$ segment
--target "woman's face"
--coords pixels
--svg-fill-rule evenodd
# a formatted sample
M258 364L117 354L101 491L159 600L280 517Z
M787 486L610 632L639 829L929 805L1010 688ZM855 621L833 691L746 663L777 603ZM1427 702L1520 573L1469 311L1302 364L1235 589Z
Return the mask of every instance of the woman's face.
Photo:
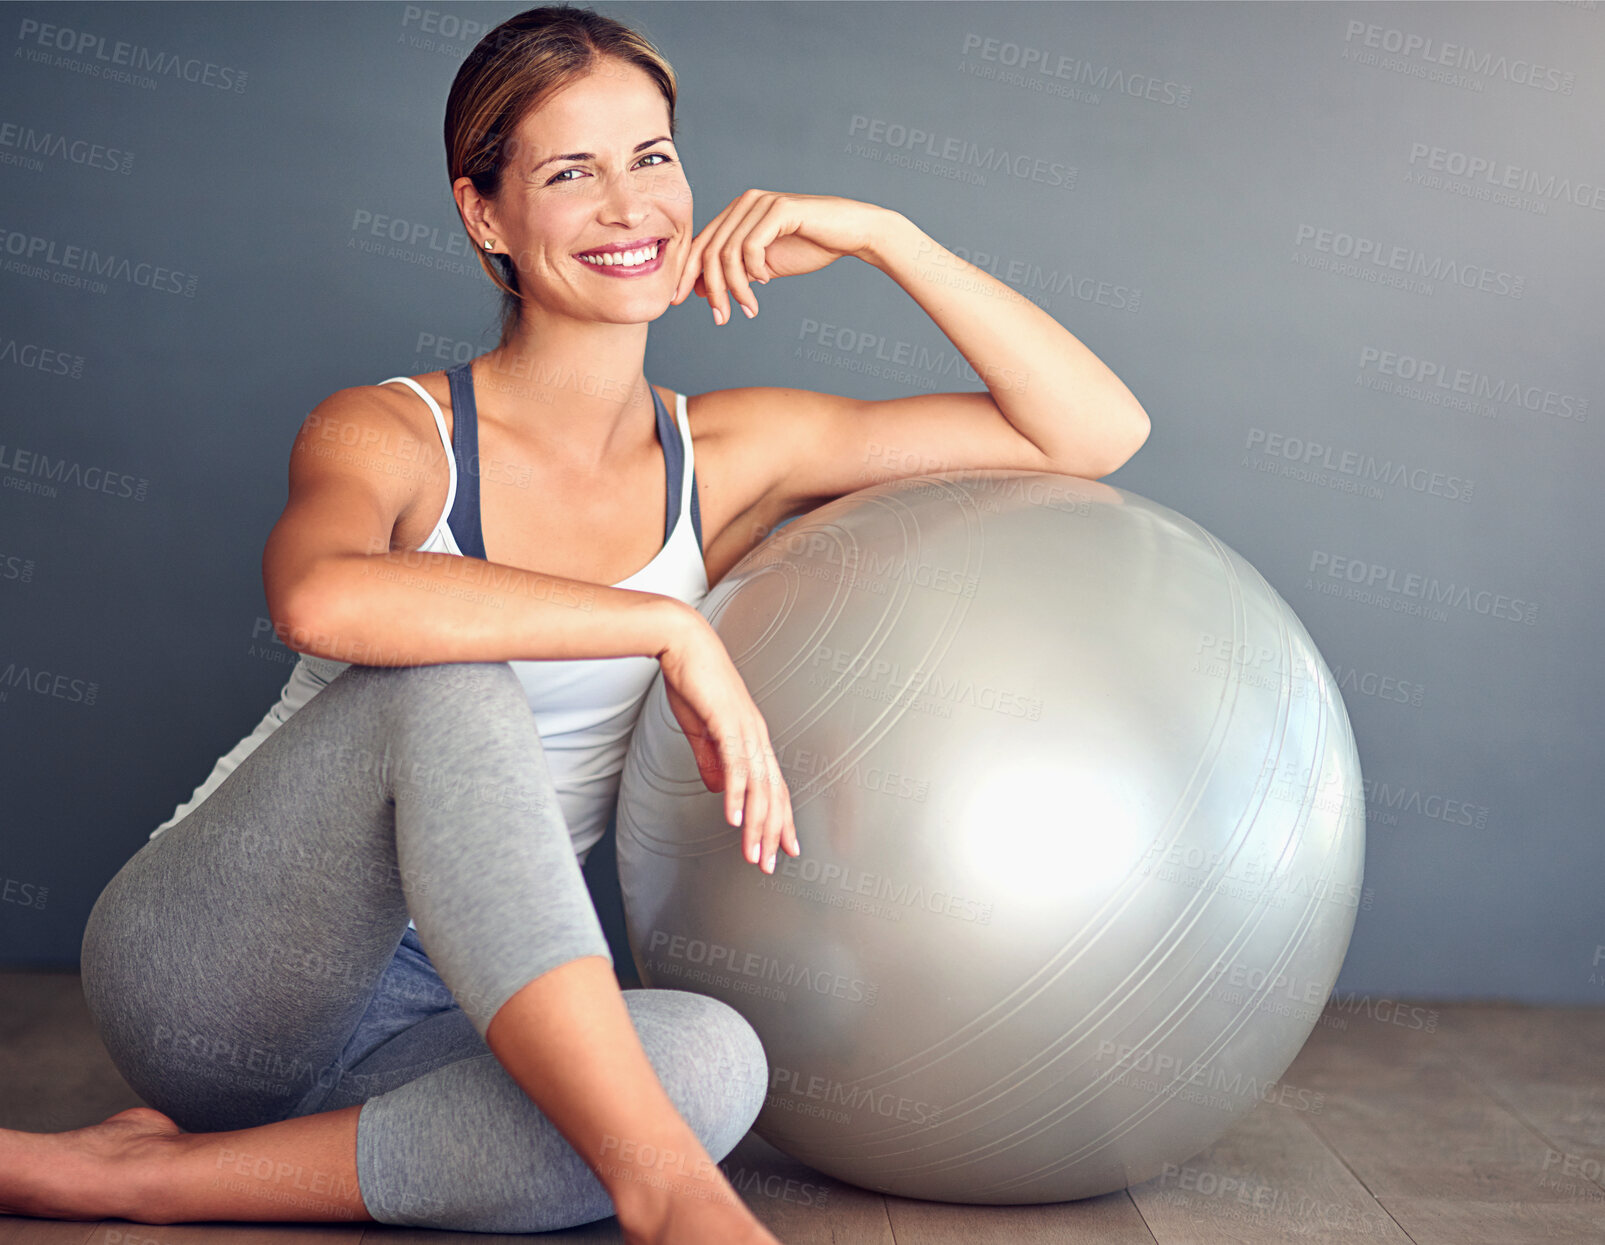
M632 324L655 319L668 307L692 238L693 198L669 132L668 104L648 74L633 65L604 59L596 70L557 93L516 127L500 192L486 212L498 247L513 256L523 293L545 308L582 319ZM659 238L657 259L636 273L621 265L602 270L577 256L611 244L636 242Z

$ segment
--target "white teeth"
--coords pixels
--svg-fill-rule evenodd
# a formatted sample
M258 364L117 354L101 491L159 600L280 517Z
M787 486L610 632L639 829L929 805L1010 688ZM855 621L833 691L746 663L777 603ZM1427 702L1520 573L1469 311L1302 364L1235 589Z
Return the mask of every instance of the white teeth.
M581 260L600 266L638 266L655 258L658 252L658 244L654 243L647 247L627 252L578 256Z

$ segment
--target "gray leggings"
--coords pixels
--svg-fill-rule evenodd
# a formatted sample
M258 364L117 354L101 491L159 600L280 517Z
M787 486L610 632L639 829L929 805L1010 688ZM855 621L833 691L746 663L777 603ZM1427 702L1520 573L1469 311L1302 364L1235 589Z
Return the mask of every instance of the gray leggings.
M143 846L108 883L91 912L81 949L84 995L112 1059L137 1094L189 1131L234 1130L360 1103L355 1153L360 1195L379 1223L488 1232L531 1232L570 1227L614 1213L602 1184L485 1046L484 1033L502 1003L535 977L583 955L611 956L574 853L523 687L507 662L467 662L403 668L349 666L278 728L192 813ZM691 992L642 989L624 993L637 1034L668 1095L716 1161L725 1157L756 1119L766 1087L767 1063L756 1033L731 1007ZM279 1172L286 1195L316 1197L314 1175Z

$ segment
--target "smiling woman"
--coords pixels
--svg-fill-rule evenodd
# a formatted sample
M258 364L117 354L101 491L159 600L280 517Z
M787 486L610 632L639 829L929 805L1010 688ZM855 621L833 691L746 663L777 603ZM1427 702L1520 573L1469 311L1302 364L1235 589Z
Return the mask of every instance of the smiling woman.
M940 246L895 210L839 197L747 189L695 231L691 188L675 142L676 74L642 35L590 10L557 6L523 11L486 34L461 65L445 103L446 166L463 225L502 301L499 345L454 369L342 388L311 411L290 449L289 498L261 553L264 589L277 636L301 655L277 702L109 883L91 911L81 957L85 996L113 1061L150 1106L53 1137L0 1131L0 1212L138 1221L371 1219L390 1224L500 1232L548 1231L616 1214L627 1242L775 1244L717 1167L761 1110L770 1074L758 1036L733 1008L693 992L621 989L579 866L612 813L632 731L657 675L704 786L722 797L745 864L773 875L779 854L800 855L788 788L765 721L722 640L697 607L719 577L786 517L879 479L945 468L1015 467L1093 475L1115 470L1147 436L1147 417L1116 376L1047 314ZM874 403L784 388L725 389L688 398L643 376L649 325L695 293L723 326L734 302L758 315L753 285L814 272L844 257L877 266L916 300L986 382L988 393L923 394ZM318 1197L286 1197L257 1173L306 1173Z
M513 342L528 304L525 286L537 301L552 277L563 281L570 260L615 277L649 276L668 267L667 243L678 237L681 261L691 229L691 192L674 146L677 80L671 65L637 32L584 10L536 9L503 23L501 39L482 41L464 63L448 99L445 125L448 174L483 267L502 292L502 347ZM596 218L596 195L616 192L620 174L636 196L653 203L656 230L618 238L618 225ZM567 150L571 136L594 148L597 133L628 136L621 151Z
M108 1052L148 1105L59 1136L0 1131L0 1212L160 1223L200 1220L350 1220L487 1232L543 1232L617 1214L626 1241L774 1243L716 1166L757 1117L768 1076L761 1043L732 1008L685 991L621 990L579 865L606 823L641 700L660 670L709 789L722 791L750 862L772 873L777 851L798 852L786 791L762 718L717 636L695 608L708 590L693 441L685 396L644 379L646 328L670 308L693 245L691 194L674 147L674 71L636 31L585 9L549 7L524 11L487 34L458 71L446 107L447 165L466 229L505 302L499 348L449 371L345 388L317 405L291 445L289 499L261 554L264 584L277 635L301 655L276 704L106 886L92 909L81 950L84 993Z

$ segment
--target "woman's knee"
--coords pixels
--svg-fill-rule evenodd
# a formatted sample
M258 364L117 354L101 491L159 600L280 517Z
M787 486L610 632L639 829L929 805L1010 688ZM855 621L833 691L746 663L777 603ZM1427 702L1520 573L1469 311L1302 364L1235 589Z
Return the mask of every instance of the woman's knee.
M381 711L395 727L406 733L418 732L434 746L449 736L458 737L469 747L474 740L511 730L517 732L521 748L528 744L523 735L536 733L526 691L509 661L470 661L394 667L351 666L328 685L323 694L335 689L343 681L383 702Z
M715 1160L722 1159L750 1129L763 1106L768 1087L769 1069L762 1043L753 1027L733 1008L717 999L685 991L648 989L623 992L638 1034L672 1101Z

